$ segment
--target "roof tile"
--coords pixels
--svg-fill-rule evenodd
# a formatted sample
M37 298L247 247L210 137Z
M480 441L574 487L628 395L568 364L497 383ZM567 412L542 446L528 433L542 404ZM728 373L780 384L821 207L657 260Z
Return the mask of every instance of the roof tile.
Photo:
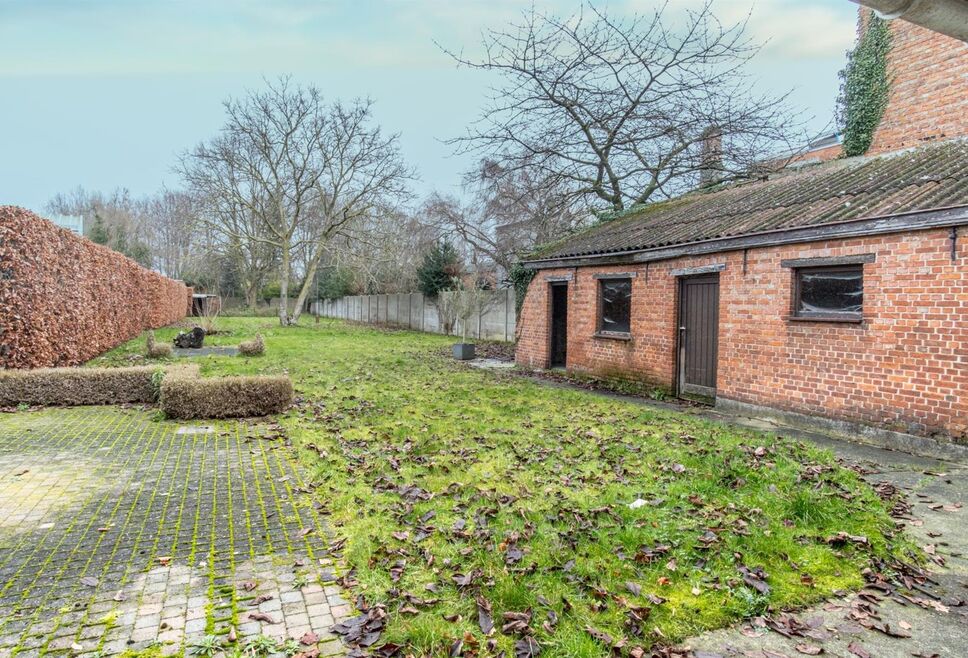
M858 219L957 206L968 205L968 141L957 140L892 154L837 160L795 171L783 171L764 179L739 183L711 192L698 192L632 209L614 219L602 222L534 255L534 260L635 251L725 237L736 237L764 231L820 225Z

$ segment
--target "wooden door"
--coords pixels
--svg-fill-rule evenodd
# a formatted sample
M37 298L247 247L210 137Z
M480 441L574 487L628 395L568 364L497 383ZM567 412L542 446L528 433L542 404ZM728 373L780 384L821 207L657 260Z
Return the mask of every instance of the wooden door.
M678 391L680 395L716 398L718 341L719 274L682 278L680 284L679 318Z
M553 283L551 287L551 298L550 367L565 367L567 362L567 299L568 287L567 283Z

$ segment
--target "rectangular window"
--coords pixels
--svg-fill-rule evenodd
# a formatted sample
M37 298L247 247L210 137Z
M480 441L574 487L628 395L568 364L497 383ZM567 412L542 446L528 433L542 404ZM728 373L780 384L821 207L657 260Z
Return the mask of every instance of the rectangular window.
M630 333L631 297L631 278L623 279L600 279L600 314L599 331L614 333Z
M863 293L863 265L842 266L800 268L795 270L795 288L794 317L850 321L862 319Z

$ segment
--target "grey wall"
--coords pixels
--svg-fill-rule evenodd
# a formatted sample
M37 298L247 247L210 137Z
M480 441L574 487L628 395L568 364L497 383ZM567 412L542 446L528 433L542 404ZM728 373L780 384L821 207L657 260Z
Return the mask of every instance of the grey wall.
M335 318L371 324L383 324L434 333L442 333L436 306L421 293L393 294L353 296L319 302L319 316ZM510 341L514 339L516 318L514 289L493 290L490 301L484 311L478 316L472 317L468 324L468 336L477 339L484 339ZM462 333L459 321L452 334L458 336ZM311 306L311 312L316 314L316 301ZM449 296L455 293L440 293Z

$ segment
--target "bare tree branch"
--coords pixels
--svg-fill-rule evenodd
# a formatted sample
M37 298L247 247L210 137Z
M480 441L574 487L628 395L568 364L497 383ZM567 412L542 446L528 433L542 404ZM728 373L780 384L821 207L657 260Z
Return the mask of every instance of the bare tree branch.
M450 141L461 152L472 152L500 160L508 171L532 170L567 187L568 195L598 209L617 210L696 188L700 171L714 169L717 182L746 175L769 154L788 148L794 139L800 144L799 120L786 109L786 98L760 95L745 68L758 49L745 35L745 21L728 27L717 21L709 1L696 10L685 12L685 21L674 21L667 5L652 14L618 18L589 3L578 14L564 19L532 9L524 14L522 23L483 35L484 56L477 61L444 49L462 66L499 73L503 81L467 134ZM720 157L714 163L702 154L708 127L716 126L721 134Z

